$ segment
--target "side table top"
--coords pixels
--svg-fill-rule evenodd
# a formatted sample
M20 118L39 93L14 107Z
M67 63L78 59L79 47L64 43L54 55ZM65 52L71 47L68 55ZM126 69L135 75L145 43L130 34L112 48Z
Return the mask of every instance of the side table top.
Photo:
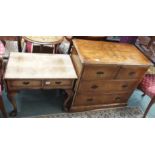
M24 39L28 41L33 43L44 44L57 44L62 42L64 38L63 36L23 36Z
M77 79L77 76L73 65L71 59L69 55L61 54L50 54L26 53L19 53L11 52L10 55L9 60L7 65L6 70L4 77L4 79Z

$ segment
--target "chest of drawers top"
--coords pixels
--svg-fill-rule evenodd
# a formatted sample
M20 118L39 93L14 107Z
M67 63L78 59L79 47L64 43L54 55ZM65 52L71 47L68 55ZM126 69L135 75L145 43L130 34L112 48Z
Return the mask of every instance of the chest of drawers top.
M133 45L121 43L115 43L100 41L94 41L86 40L74 39L73 42L74 46L76 49L78 53L80 59L82 63L87 64L97 64L124 65L132 65L149 66L153 64Z

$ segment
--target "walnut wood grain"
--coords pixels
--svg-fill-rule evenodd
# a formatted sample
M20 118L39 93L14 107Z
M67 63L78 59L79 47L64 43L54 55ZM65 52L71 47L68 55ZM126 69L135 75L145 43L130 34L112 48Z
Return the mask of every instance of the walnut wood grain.
M134 90L138 85L147 70L152 64L137 48L132 45L128 44L120 43L113 43L101 41L93 41L74 39L73 42L74 47L73 48L73 53L71 53L71 57L78 75L78 79L75 85L74 89L75 93L72 104L71 103L70 111L77 111L92 110L100 108L119 107L127 105L127 101L130 96Z
M74 38L73 43L79 55L79 57L81 60L81 62L88 64L109 64L113 65L117 64L122 65L138 65L143 66L141 65L147 66L151 65L151 63L137 48L133 45L122 43L118 43L99 41L92 41L75 39Z

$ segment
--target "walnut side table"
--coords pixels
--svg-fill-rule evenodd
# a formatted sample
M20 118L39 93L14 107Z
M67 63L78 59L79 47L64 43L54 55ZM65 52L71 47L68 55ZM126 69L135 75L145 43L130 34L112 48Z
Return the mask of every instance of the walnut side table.
M16 93L23 89L64 89L67 94L67 97L64 104L64 108L67 110L69 107L69 102L71 99L74 93L73 91L73 87L74 83L77 78L77 76L73 65L71 59L69 55L57 54L45 54L31 53L33 54L25 53L16 53L12 52L9 59L4 78L6 85L7 89L8 97L12 104L14 109L10 114L12 116L16 116L17 114L17 108L15 98Z

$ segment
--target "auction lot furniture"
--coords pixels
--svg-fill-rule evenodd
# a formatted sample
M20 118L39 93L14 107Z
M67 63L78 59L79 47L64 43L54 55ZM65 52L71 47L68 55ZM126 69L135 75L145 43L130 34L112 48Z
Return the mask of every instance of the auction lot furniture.
M100 108L115 107L119 107L126 106L128 99L143 77L145 73L152 64L135 46L129 44L119 43L115 43L100 41L90 41L86 40L74 39L73 42L73 48L71 53L71 57L75 67L78 75L78 79L74 88L75 92L73 102L70 108L70 111L78 111L91 110Z
M40 46L40 51L38 52L43 53L44 49L43 51L44 46L51 46L51 53L57 53L58 46L60 45L64 38L63 36L24 36L22 37L26 42L26 50L31 53L33 52L33 45L35 45L35 44Z
M16 93L21 90L24 89L64 89L68 96L67 97L65 101L64 106L66 109L68 106L68 101L72 98L73 94L73 89L74 82L77 77L75 70L69 55L52 54L45 54L31 53L33 54L25 53L17 53L11 52L4 77L5 82L6 82L8 97L10 100L12 104L14 109L11 115L14 116L17 114L17 108L15 98Z

